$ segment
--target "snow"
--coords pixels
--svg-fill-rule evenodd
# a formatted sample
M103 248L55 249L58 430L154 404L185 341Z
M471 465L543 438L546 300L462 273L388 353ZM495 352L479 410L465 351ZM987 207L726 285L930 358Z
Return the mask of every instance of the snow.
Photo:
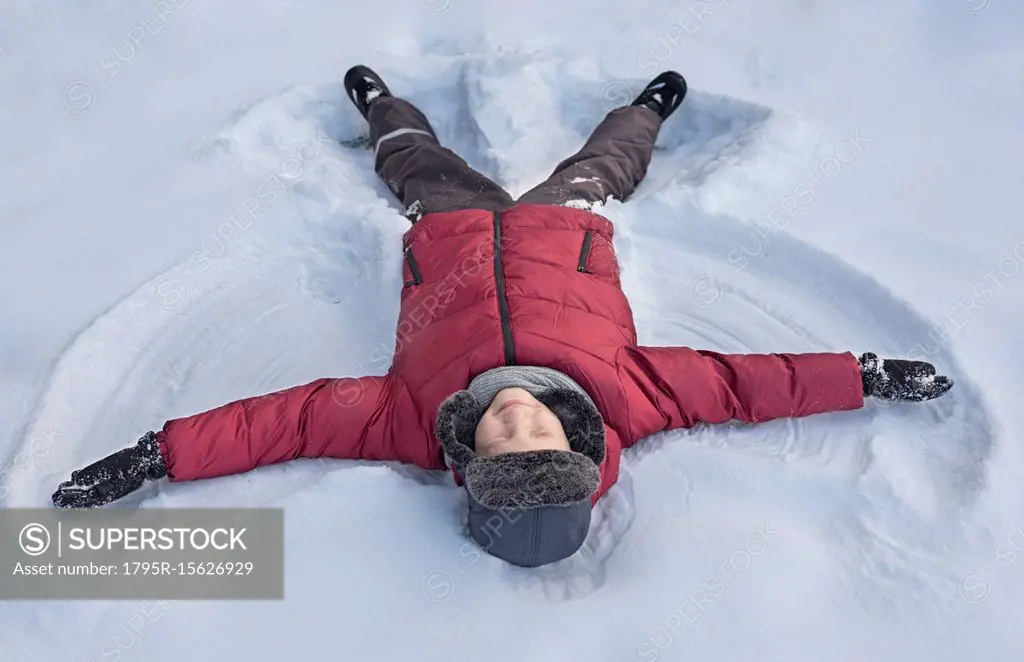
M647 179L632 200L600 208L616 225L616 246L642 342L731 351L864 351L929 359L958 385L940 401L754 425L658 434L626 455L620 483L600 503L585 550L566 562L531 571L475 554L462 529L463 496L440 474L342 461L301 461L231 478L146 488L128 506L284 506L288 518L285 602L0 602L0 657L6 660L441 659L464 655L494 660L1016 660L1024 646L1019 620L1024 593L1024 462L1018 376L1024 373L1024 228L1018 200L1024 153L1024 6L988 0L829 3L815 0L671 2L470 3L459 0L387 0L350 6L318 0L43 3L9 0L0 13L0 224L0 502L6 507L41 506L70 471L125 446L166 419L323 376L383 372L380 348L391 350L401 282L399 240L408 223L359 142L365 128L339 83L349 65L366 62L429 116L443 141L517 195L538 182L577 147L604 114L664 68L685 73L691 95L664 128Z

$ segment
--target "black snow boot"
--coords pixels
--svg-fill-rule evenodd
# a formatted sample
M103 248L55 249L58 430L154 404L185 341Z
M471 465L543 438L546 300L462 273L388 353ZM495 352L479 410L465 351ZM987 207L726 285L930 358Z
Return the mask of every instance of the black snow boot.
M652 80L638 96L631 105L645 107L655 112L665 121L681 104L687 92L687 84L682 75L674 71L665 71Z
M348 95L364 118L366 118L370 104L376 99L383 96L391 96L390 92L380 76L371 69L363 65L358 65L351 68L344 77L344 86Z

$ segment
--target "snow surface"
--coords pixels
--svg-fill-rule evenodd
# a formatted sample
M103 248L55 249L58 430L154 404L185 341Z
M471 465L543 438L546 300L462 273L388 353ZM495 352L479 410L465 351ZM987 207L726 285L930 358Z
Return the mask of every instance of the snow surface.
M958 383L942 401L746 426L659 434L626 455L620 481L601 503L583 552L554 566L527 571L467 552L462 495L441 474L343 461L301 461L235 477L146 489L128 506L281 506L287 513L287 599L283 602L0 602L0 658L6 661L191 660L768 660L1019 660L1024 650L1024 455L1019 401L1024 362L1024 229L1019 202L1024 153L1024 5L1001 0L866 2L715 0L683 2L391 0L345 5L324 0L95 0L89 3L6 0L0 9L0 393L0 504L39 507L69 471L130 443L167 419L324 376L384 371L367 360L376 347L393 347L400 281L399 237L408 224L359 143L365 128L339 83L347 67L364 61L427 113L444 142L516 194L535 184L578 146L606 110L625 101L659 70L672 67L687 75L692 94L664 128L648 178L629 202L606 205L642 342L732 351L852 351L928 358Z

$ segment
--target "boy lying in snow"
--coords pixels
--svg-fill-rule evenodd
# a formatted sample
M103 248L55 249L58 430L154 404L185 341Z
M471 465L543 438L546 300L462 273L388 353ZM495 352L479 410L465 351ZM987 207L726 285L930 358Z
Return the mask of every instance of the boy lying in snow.
M589 530L591 507L616 481L621 450L658 431L737 419L750 422L861 408L865 395L890 400L923 401L945 394L954 384L923 361L881 360L873 354L830 353L730 355L681 347L639 347L630 307L621 289L610 221L587 210L608 198L626 199L645 175L660 125L681 104L688 88L682 76L670 71L657 76L630 105L610 112L579 152L557 166L552 176L517 200L439 143L429 122L412 104L394 97L373 70L357 65L346 74L344 86L369 124L377 171L408 210L414 226L404 235L404 283L393 364L386 375L325 379L166 422L160 432L149 432L135 444L74 473L52 496L57 507L94 507L119 499L153 478L183 481L234 474L299 457L403 461L429 469L450 469L467 492L469 533L486 551L519 566L536 566L564 559L579 550Z

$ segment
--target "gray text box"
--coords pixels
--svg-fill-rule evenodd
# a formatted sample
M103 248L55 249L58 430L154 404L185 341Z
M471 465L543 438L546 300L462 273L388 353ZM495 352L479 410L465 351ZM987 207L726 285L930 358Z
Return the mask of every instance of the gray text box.
M227 599L281 600L284 596L284 525L282 509L111 509L83 510L37 509L0 509L0 600L71 599L125 600Z

